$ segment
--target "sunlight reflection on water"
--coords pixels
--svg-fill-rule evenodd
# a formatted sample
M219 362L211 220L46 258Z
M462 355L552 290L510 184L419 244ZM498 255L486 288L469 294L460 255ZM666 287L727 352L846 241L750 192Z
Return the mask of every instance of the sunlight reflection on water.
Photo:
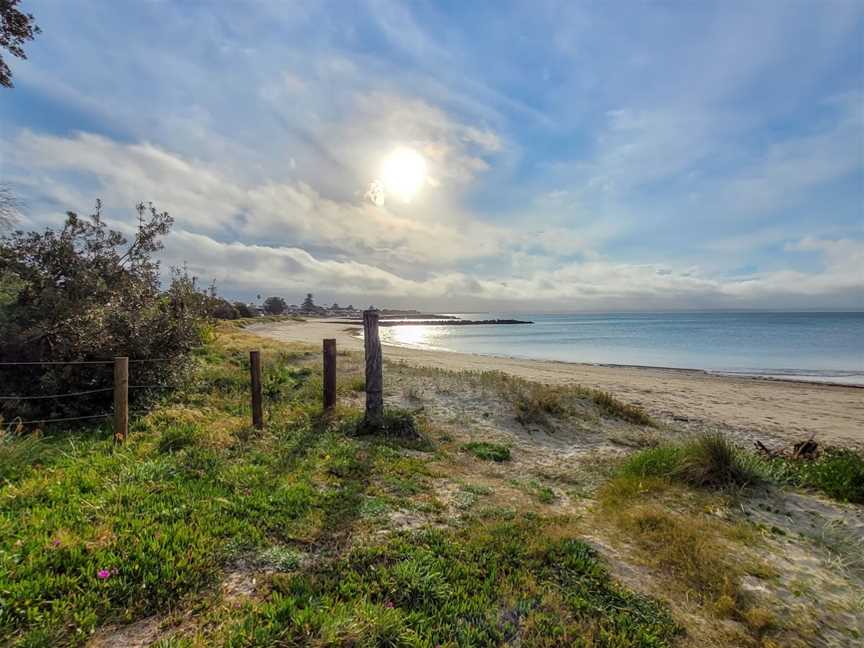
M382 343L415 348L439 348L438 345L447 334L446 327L438 326L407 325L401 326L384 327L380 328Z

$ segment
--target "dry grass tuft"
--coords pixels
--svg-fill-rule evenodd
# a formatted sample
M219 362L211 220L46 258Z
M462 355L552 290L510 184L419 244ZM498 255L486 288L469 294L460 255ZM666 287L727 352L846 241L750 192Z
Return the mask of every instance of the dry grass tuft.
M640 407L622 402L609 393L577 385L565 386L555 386L528 381L499 371L476 373L466 372L470 380L480 386L494 389L515 407L517 414L517 420L524 425L537 425L549 427L551 418L561 418L574 415L578 413L599 415L619 419L638 425L655 426L654 421Z

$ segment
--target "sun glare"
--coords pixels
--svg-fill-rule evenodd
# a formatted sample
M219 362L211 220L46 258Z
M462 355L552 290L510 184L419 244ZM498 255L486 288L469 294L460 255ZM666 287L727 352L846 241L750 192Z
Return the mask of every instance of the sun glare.
M388 195L392 195L405 202L410 202L426 182L427 174L427 165L425 159L415 149L401 147L396 149L387 156L382 165L380 179Z

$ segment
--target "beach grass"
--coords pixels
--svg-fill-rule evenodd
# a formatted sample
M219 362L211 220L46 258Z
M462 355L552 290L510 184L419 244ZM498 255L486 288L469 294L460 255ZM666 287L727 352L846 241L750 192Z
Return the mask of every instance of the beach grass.
M697 607L705 617L734 621L735 625L715 628L715 636L720 645L774 645L768 637L783 632L802 633L794 619L783 621L745 586L745 581L773 579L777 574L759 555L745 550L761 543L758 531L750 523L713 515L713 511L727 510L730 495L737 495L742 487L758 479L745 455L724 439L709 435L674 445L667 444L637 452L623 461L613 476L599 491L595 520L610 526L630 543L638 559L652 569L655 586L666 589L678 600Z
M707 489L734 489L762 482L816 490L842 502L864 503L864 457L854 450L829 448L813 459L782 457L767 458L741 448L722 435L708 434L677 443L667 443L644 449L629 456L618 470L619 487L624 488L623 482L630 481L631 485L649 483L653 480L667 480Z
M725 437L716 433L700 436L678 444L667 444L645 449L629 457L620 468L619 477L627 479L662 478L685 483L692 486L715 489L746 486L757 481L759 477L753 466L752 459Z
M551 385L530 381L499 371L485 371L481 372L461 372L469 381L497 392L515 408L517 420L524 425L538 425L548 427L551 419L583 414L596 410L598 414L637 425L652 426L656 425L652 418L639 406L623 402L607 392L579 385Z

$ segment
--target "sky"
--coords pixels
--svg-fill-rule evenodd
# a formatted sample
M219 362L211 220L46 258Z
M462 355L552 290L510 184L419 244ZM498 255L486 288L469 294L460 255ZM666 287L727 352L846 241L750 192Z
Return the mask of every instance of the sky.
M176 219L161 256L163 268L182 265L230 298L281 295L294 304L311 291L319 302L447 310L540 311L723 309L864 309L864 3L856 0L550 2L337 0L332 2L23 0L42 30L23 61L4 56L13 69L15 89L0 89L0 181L12 187L22 203L20 229L59 227L68 209L86 215L100 197L111 225L130 234L136 222L135 203L151 201ZM396 149L421 156L426 172L412 197L374 192Z

